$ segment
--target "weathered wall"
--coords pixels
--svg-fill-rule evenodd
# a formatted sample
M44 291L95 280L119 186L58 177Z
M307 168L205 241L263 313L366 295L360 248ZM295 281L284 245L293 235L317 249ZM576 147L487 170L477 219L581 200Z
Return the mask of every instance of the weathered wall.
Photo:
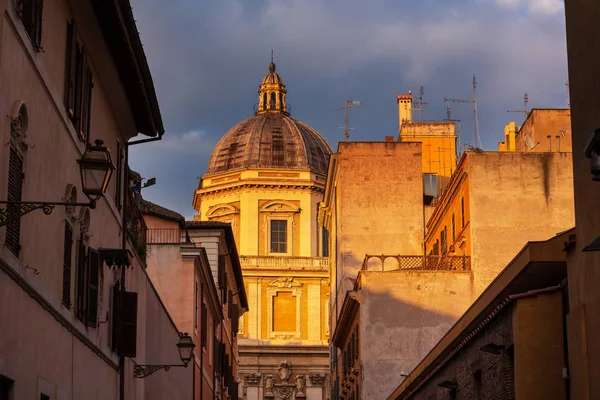
M526 298L518 300L513 312L513 319L515 390L516 399L538 400L553 399L559 400L566 399L566 387L562 372L564 364L564 345L562 315L562 292L556 292L539 296Z
M455 124L450 122L426 122L422 123L414 122L416 123L402 124L399 137L399 141L404 143L413 142L418 142L422 143L422 169L423 173L431 173L446 177L450 177L456 169L456 147Z
M408 374L433 347L466 310L474 300L470 273L454 272L423 272L390 271L386 272L362 272L359 296L361 315L360 337L361 341L361 399L384 399L400 384L399 377L401 373Z
M338 304L338 313L346 291L352 289L358 272L362 265L366 254L391 254L414 255L422 254L423 226L423 185L421 167L421 143L382 142L378 143L342 142L339 146L339 177L336 187L337 211L336 229L337 287L336 300Z
M534 109L530 111L527 119L515 136L516 151L523 152L572 152L571 119L571 109ZM531 150L524 139L529 135L535 147ZM550 138L546 137L550 134Z
M600 79L596 66L600 60L600 36L595 33L594 21L600 20L600 9L593 0L575 0L565 2L569 78L572 113L573 145L573 161L577 243L569 254L568 267L570 311L568 321L569 350L571 385L571 399L591 399L600 398L600 343L597 339L600 335L600 269L600 252L581 252L582 248L600 235L600 208L597 200L600 196L600 182L591 182L590 161L582 154L587 141L594 130L600 128L600 96Z
M572 171L572 163L570 153L531 153L487 152L482 154L474 153L467 153L468 170L470 185L470 225L472 241L472 266L476 292L480 294L528 241L545 240L560 232L574 226Z

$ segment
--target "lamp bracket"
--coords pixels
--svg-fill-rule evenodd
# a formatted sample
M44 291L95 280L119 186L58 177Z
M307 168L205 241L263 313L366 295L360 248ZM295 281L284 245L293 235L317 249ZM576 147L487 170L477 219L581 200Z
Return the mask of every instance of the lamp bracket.
M140 379L147 377L160 370L163 369L168 372L171 367L187 367L187 363L185 364L169 365L139 365L134 363L134 377Z
M88 207L93 209L96 205L96 201L91 201L88 203L55 202L21 201L0 201L0 204L7 204L6 208L0 209L0 227L7 225L10 222L16 220L22 216L41 208L45 215L50 215L56 206L75 206Z

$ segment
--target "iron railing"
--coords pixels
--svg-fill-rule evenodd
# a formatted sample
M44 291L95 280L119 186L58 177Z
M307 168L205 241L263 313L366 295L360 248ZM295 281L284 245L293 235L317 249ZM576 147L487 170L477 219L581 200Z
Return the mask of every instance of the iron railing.
M124 212L124 217L129 239L130 239L135 250L144 263L146 261L147 249L146 236L147 228L140 209L140 194L134 191L131 187L127 186L126 195L127 196L126 205Z
M470 256L438 256L434 255L422 256L390 255L366 255L363 263L362 270L367 271L391 271L395 270L434 271L470 271Z
M320 257L285 257L263 256L240 256L240 261L243 268L258 269L292 269L323 270L327 270L329 261L328 258Z
M167 229L148 229L146 235L146 242L148 245L171 244L189 243L190 241L186 231L178 228L171 228Z

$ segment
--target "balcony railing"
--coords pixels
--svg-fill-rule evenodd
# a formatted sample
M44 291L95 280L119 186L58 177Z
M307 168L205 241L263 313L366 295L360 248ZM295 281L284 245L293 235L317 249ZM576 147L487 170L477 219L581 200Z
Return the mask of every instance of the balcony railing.
M240 261L243 268L256 269L301 269L319 271L325 271L328 267L328 258L318 257L285 257L263 256L240 256Z
M390 255L366 255L362 269L364 271L389 271L400 270L423 271L470 271L470 256L434 256L436 255L420 256Z
M189 243L190 241L186 231L178 228L171 229L148 229L146 235L146 241L148 245L174 244Z
M139 205L140 199L140 195L129 187L128 186L125 192L127 197L124 215L126 227L127 227L128 235L133 245L135 250L144 262L146 261L147 248L146 243L146 236L147 228L142 215Z

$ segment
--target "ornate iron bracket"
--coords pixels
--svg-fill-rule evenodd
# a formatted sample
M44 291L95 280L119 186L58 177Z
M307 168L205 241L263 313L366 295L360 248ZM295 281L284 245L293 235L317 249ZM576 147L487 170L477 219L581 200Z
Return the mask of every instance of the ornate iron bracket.
M171 365L142 365L134 364L134 377L141 379L151 375L156 372L162 369L168 372L171 367L186 367L187 369L187 364Z
M94 209L96 205L96 201L91 201L87 203L51 202L33 202L21 201L17 202L11 201L0 201L0 204L6 204L6 208L0 209L0 227L7 225L10 222L19 219L20 217L41 208L45 215L50 215L56 206L77 206L88 207Z

